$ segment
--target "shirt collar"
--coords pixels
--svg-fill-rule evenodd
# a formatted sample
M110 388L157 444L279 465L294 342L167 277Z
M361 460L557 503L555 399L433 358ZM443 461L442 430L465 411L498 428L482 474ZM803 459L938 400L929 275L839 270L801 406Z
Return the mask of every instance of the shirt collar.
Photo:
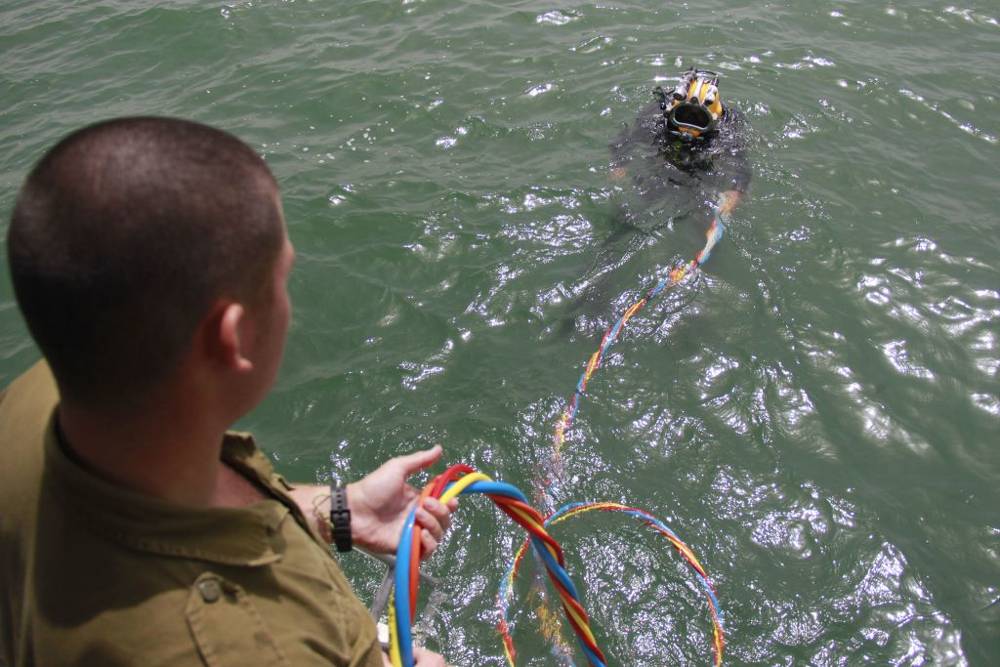
M42 483L43 493L49 493L65 510L101 536L138 551L231 565L260 566L280 560L285 550L285 541L280 534L280 526L290 512L289 507L279 500L280 494L273 493L274 498L262 500L242 508L195 508L174 504L117 486L97 476L70 458L57 439L56 411L52 413L45 434L45 465ZM252 460L257 448L249 435L225 434L222 458L242 475L269 489L267 477Z

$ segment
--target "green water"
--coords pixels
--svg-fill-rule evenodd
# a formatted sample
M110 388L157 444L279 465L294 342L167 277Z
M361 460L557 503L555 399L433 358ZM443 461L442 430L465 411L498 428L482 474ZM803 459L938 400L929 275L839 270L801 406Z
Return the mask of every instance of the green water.
M33 161L61 135L85 123L114 115L156 113L194 118L233 131L265 155L282 185L291 237L300 255L291 286L296 309L283 372L274 393L244 422L287 476L307 480L358 476L389 456L441 441L449 461L465 461L530 491L551 460L554 424L603 328L671 266L691 256L702 242L703 219L661 201L647 215L675 222L641 243L608 244L620 202L629 198L629 185L609 181L607 143L649 98L650 87L694 63L723 71L722 90L751 120L752 191L704 273L649 306L632 320L590 386L564 453L562 475L548 490L552 502L609 499L641 507L664 519L694 549L713 578L726 618L728 664L994 664L1000 655L1000 259L996 198L1000 125L1000 7L994 2L886 2L666 3L649 0L594 2L291 1L134 3L6 1L0 9L0 207L5 226L17 188ZM709 664L709 614L696 582L663 540L623 517L588 515L557 529L612 665ZM482 500L469 499L429 571L442 580L419 621L428 642L458 665L503 665L494 609L497 585L518 533ZM14 306L6 270L0 280L0 379L4 384L38 358ZM513 612L521 664L554 664L527 604ZM565 326L574 293L596 265L607 269L600 294L574 326ZM358 556L346 565L363 598L372 594L381 572Z

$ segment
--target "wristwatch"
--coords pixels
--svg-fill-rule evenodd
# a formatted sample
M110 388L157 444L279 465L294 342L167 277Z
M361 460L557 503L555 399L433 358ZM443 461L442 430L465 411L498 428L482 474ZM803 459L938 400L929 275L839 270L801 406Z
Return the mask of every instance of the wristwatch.
M330 521L332 528L333 541L338 552L348 552L352 550L351 521L351 513L348 507L346 487L338 485L331 485L330 508Z

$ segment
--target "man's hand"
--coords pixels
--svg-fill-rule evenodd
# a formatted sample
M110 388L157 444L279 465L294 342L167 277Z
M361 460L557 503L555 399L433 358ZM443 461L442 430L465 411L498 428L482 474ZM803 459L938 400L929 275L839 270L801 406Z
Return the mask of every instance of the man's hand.
M418 491L405 482L409 476L433 464L441 457L442 451L440 445L430 449L391 459L367 476L347 486L347 499L351 515L352 537L355 544L375 553L395 553L404 521L418 496ZM425 557L434 551L450 523L450 514L457 509L457 501L452 500L446 506L433 499L428 499L416 512L415 522L422 528L421 537ZM438 663L432 662L426 663L432 667Z
M414 647L414 661L416 667L447 667L445 660L441 655L419 647Z

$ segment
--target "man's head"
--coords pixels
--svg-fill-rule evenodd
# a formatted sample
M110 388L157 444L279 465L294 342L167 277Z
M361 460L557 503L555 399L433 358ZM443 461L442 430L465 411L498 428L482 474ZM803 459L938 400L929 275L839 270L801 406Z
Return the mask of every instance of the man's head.
M718 123L725 113L718 87L718 74L710 71L691 68L683 75L675 89L668 95L659 88L657 90L661 100L661 108L666 118L668 133L684 141L692 141L706 138L716 131Z
M276 347L279 359L287 324L287 298L282 281L290 260L277 185L265 163L252 149L225 132L192 122L165 118L126 118L99 123L70 134L47 153L32 170L19 194L8 233L9 263L17 300L32 334L52 368L64 399L86 407L113 409L140 402L171 376L193 346L213 344L198 340L199 330L214 317L241 330L244 311L275 314L275 323L256 327L252 336L280 336L280 340L255 341L259 348Z

